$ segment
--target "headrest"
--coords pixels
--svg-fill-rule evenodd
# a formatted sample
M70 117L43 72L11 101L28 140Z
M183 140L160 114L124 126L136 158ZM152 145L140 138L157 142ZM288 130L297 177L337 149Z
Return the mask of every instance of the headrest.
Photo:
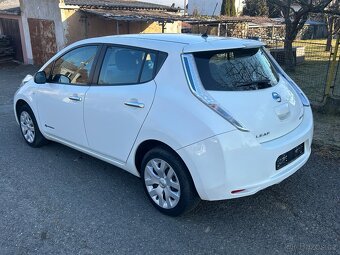
M117 68L122 71L126 71L135 69L137 64L137 56L135 56L130 52L132 51L128 50L123 49L125 50L120 50L114 55L117 57L115 57Z

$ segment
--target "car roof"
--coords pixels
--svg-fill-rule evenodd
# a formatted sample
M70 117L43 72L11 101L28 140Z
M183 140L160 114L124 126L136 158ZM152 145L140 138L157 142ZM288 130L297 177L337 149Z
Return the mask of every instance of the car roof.
M169 50L181 52L191 52L226 49L259 47L265 45L262 42L254 40L225 37L209 36L205 37L195 34L126 34L124 35L117 35L93 38L81 41L78 43L114 43L139 47L143 47L168 52Z
M205 40L201 35L195 34L128 34L124 35L120 35L119 37L141 39L155 41L162 41L170 43L190 44L204 42ZM222 37L208 36L207 39L209 41L220 39Z

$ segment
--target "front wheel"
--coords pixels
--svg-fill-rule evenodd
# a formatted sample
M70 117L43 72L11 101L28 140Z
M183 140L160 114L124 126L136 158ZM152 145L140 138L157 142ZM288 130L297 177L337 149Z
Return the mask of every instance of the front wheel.
M191 210L197 206L200 200L191 177L187 168L178 155L165 148L159 147L151 150L145 155L142 162L141 177L145 191L149 199L156 208L163 213L172 216L177 216Z
M32 147L39 147L45 144L47 141L43 136L40 131L35 117L31 109L28 105L24 105L22 106L21 106L18 112L18 116L21 130L21 132L27 144L31 146Z

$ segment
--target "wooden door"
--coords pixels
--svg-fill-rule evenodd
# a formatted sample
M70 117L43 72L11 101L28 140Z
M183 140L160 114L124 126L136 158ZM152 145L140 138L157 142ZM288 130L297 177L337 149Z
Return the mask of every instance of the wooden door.
M0 25L2 32L3 35L6 35L10 37L11 41L11 45L14 49L14 58L19 61L23 63L23 58L22 45L20 33L19 24L18 20L14 19L10 19L0 18Z
M39 65L43 64L49 59L57 52L57 48L55 30L55 26L54 21L50 20L38 19L29 18L28 21L29 28L31 40L32 49L33 57L34 64Z

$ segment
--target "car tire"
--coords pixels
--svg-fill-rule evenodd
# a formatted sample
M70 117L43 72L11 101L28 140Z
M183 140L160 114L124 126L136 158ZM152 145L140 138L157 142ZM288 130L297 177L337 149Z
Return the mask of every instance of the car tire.
M25 105L21 106L19 110L18 111L18 118L21 132L23 136L26 143L30 146L36 148L46 144L47 143L47 139L42 135L40 131L35 117L33 113L33 112L29 106L25 104Z
M147 152L143 158L141 166L141 179L143 184L144 190L146 193L153 206L163 213L170 216L178 216L187 213L196 207L200 200L189 172L186 166L177 154L164 147L156 147Z

